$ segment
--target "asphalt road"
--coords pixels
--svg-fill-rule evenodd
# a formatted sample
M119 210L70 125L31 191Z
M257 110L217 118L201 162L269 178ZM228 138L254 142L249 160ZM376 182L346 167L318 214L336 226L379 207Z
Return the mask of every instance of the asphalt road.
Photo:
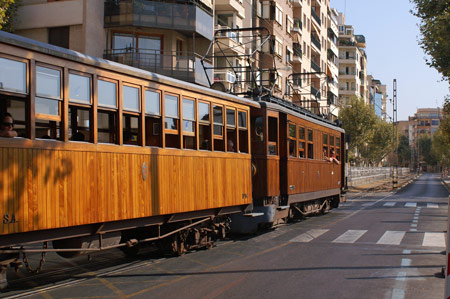
M34 279L19 274L10 281L12 288L0 296L7 297L36 289L36 285L46 286L40 293L29 294L31 298L239 298L442 298L444 291L444 279L438 277L446 257L440 253L445 249L444 229L446 230L448 193L436 175L424 175L397 193L367 193L356 196L328 214L283 226L259 235L220 242L212 249L189 253L177 258L159 258L144 256L138 260L126 259L118 250L95 256L91 262L76 260L70 263L77 268L76 272L64 271L56 272L58 261L50 262L50 269Z

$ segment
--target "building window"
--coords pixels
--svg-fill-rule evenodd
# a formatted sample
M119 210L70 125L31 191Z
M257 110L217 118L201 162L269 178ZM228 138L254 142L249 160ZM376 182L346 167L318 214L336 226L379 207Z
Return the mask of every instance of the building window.
M278 24L282 26L283 24L283 13L281 7L280 8L277 4L275 7L275 19Z
M57 46L69 49L70 43L69 44L70 36L70 28L69 26L66 26L62 27L57 27L49 28L48 31L48 43Z

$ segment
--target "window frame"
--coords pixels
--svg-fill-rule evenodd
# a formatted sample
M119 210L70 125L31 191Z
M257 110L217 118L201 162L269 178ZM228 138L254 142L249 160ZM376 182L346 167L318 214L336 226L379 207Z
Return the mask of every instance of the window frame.
M288 157L294 158L298 157L297 148L297 125L293 122L288 122L287 131L287 138L288 136L287 143ZM292 141L295 147L293 153L295 154L291 154L290 145ZM294 136L291 136L291 126L293 127L294 131Z
M298 157L301 159L306 159L307 157L307 147L306 136L307 132L305 127L299 125L297 130L298 138L298 144L303 143L303 147L301 149L299 145L298 146ZM303 140L300 135L300 130L303 129L304 136ZM303 152L303 157L300 157L300 152Z
M68 72L68 85L69 83L68 97L69 105L71 104L82 105L86 107L92 107L93 105L93 85L94 75L89 73L77 71L78 70L69 69ZM89 78L89 89L90 93L89 97L89 103L83 101L75 100L70 98L70 76L71 74L83 77L85 77ZM116 97L117 99L117 94Z
M25 63L26 67L25 80L26 88L26 92L24 93L21 92L4 89L0 89L1 94L17 96L21 97L25 97L29 95L30 93L30 61L27 59L22 58L0 53L0 58L1 58L18 62Z
M173 93L164 91L163 93L164 99L164 113L162 121L163 124L164 134L167 134L178 135L180 130L180 110L181 112L180 105L180 95ZM166 110L166 95L173 96L177 98L177 108L178 116L176 117L171 117L166 115L167 111ZM177 122L177 129L170 129L166 128L166 117L168 118L175 119Z
M35 67L35 76L36 84L35 88L34 105L36 105L36 98L41 98L49 100L53 100L58 101L59 116L53 115L41 113L37 113L36 110L34 114L36 119L46 120L53 121L57 121L62 122L62 106L64 102L64 68L52 65L46 63L36 62ZM60 72L60 98L44 96L39 96L37 92L37 71L38 67L46 68L55 70Z
M194 137L196 136L197 128L197 120L196 122L197 113L196 100L197 99L186 96L181 96L182 102L182 112L183 110L182 117L182 121L183 125L181 127L183 136L190 136ZM185 119L184 112L184 100L192 101L193 102L194 110L194 114L193 120L189 119ZM185 131L184 130L184 122L185 120L193 122L193 132Z
M107 78L102 76L98 76L97 79L97 86L96 90L97 92L95 96L96 96L97 104L98 109L103 110L118 111L119 107L119 81L114 79ZM104 81L106 82L115 84L116 88L116 106L106 105L101 104L98 99L99 95L98 81Z
M310 128L306 128L306 144L308 149L307 150L307 159L309 159L313 160L314 158L314 130ZM309 139L309 132L313 133L312 134L312 140ZM310 143L312 146L312 153L310 153L309 146Z
M122 113L132 114L137 113L135 114L140 114L142 110L142 105L141 86L136 84L135 84L123 81L122 82L121 90L122 92L121 96L122 98ZM138 92L138 110L127 108L125 108L124 102L125 104L124 93L124 87L137 88Z
M212 112L212 117L213 135L213 139L218 139L223 140L224 138L224 129L226 128L226 124L224 120L224 114L225 106L221 104L214 103L213 102L211 106ZM218 107L222 108L222 124L214 122L214 107ZM215 133L214 126L217 126L215 125L220 125L221 127L221 135L218 135Z

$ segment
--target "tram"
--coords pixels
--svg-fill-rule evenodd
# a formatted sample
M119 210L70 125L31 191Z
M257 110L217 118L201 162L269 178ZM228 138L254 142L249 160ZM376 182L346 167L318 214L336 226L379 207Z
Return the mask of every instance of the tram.
M339 127L287 102L271 97L251 100L76 52L0 31L0 113L11 113L17 138L0 138L0 214L3 218L0 232L0 287L5 287L7 266L18 267L29 252L55 252L67 258L113 248L121 248L128 254L136 254L144 244L153 244L165 252L178 256L191 249L211 247L215 239L223 238L230 227L230 218L237 232L248 232L293 218L326 211L337 206L343 199L344 164L342 142L345 132ZM333 151L337 162L330 161Z

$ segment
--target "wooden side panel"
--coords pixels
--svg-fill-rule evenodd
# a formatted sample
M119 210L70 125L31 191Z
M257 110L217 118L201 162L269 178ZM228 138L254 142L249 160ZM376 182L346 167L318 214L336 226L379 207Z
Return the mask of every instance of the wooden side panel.
M16 220L0 225L0 234L5 234L63 227L183 212L251 203L251 167L250 156L227 154L216 156L212 154L198 155L186 155L182 152L174 150L174 154L141 154L121 152L75 151L70 150L38 149L5 147L0 149L0 216Z

